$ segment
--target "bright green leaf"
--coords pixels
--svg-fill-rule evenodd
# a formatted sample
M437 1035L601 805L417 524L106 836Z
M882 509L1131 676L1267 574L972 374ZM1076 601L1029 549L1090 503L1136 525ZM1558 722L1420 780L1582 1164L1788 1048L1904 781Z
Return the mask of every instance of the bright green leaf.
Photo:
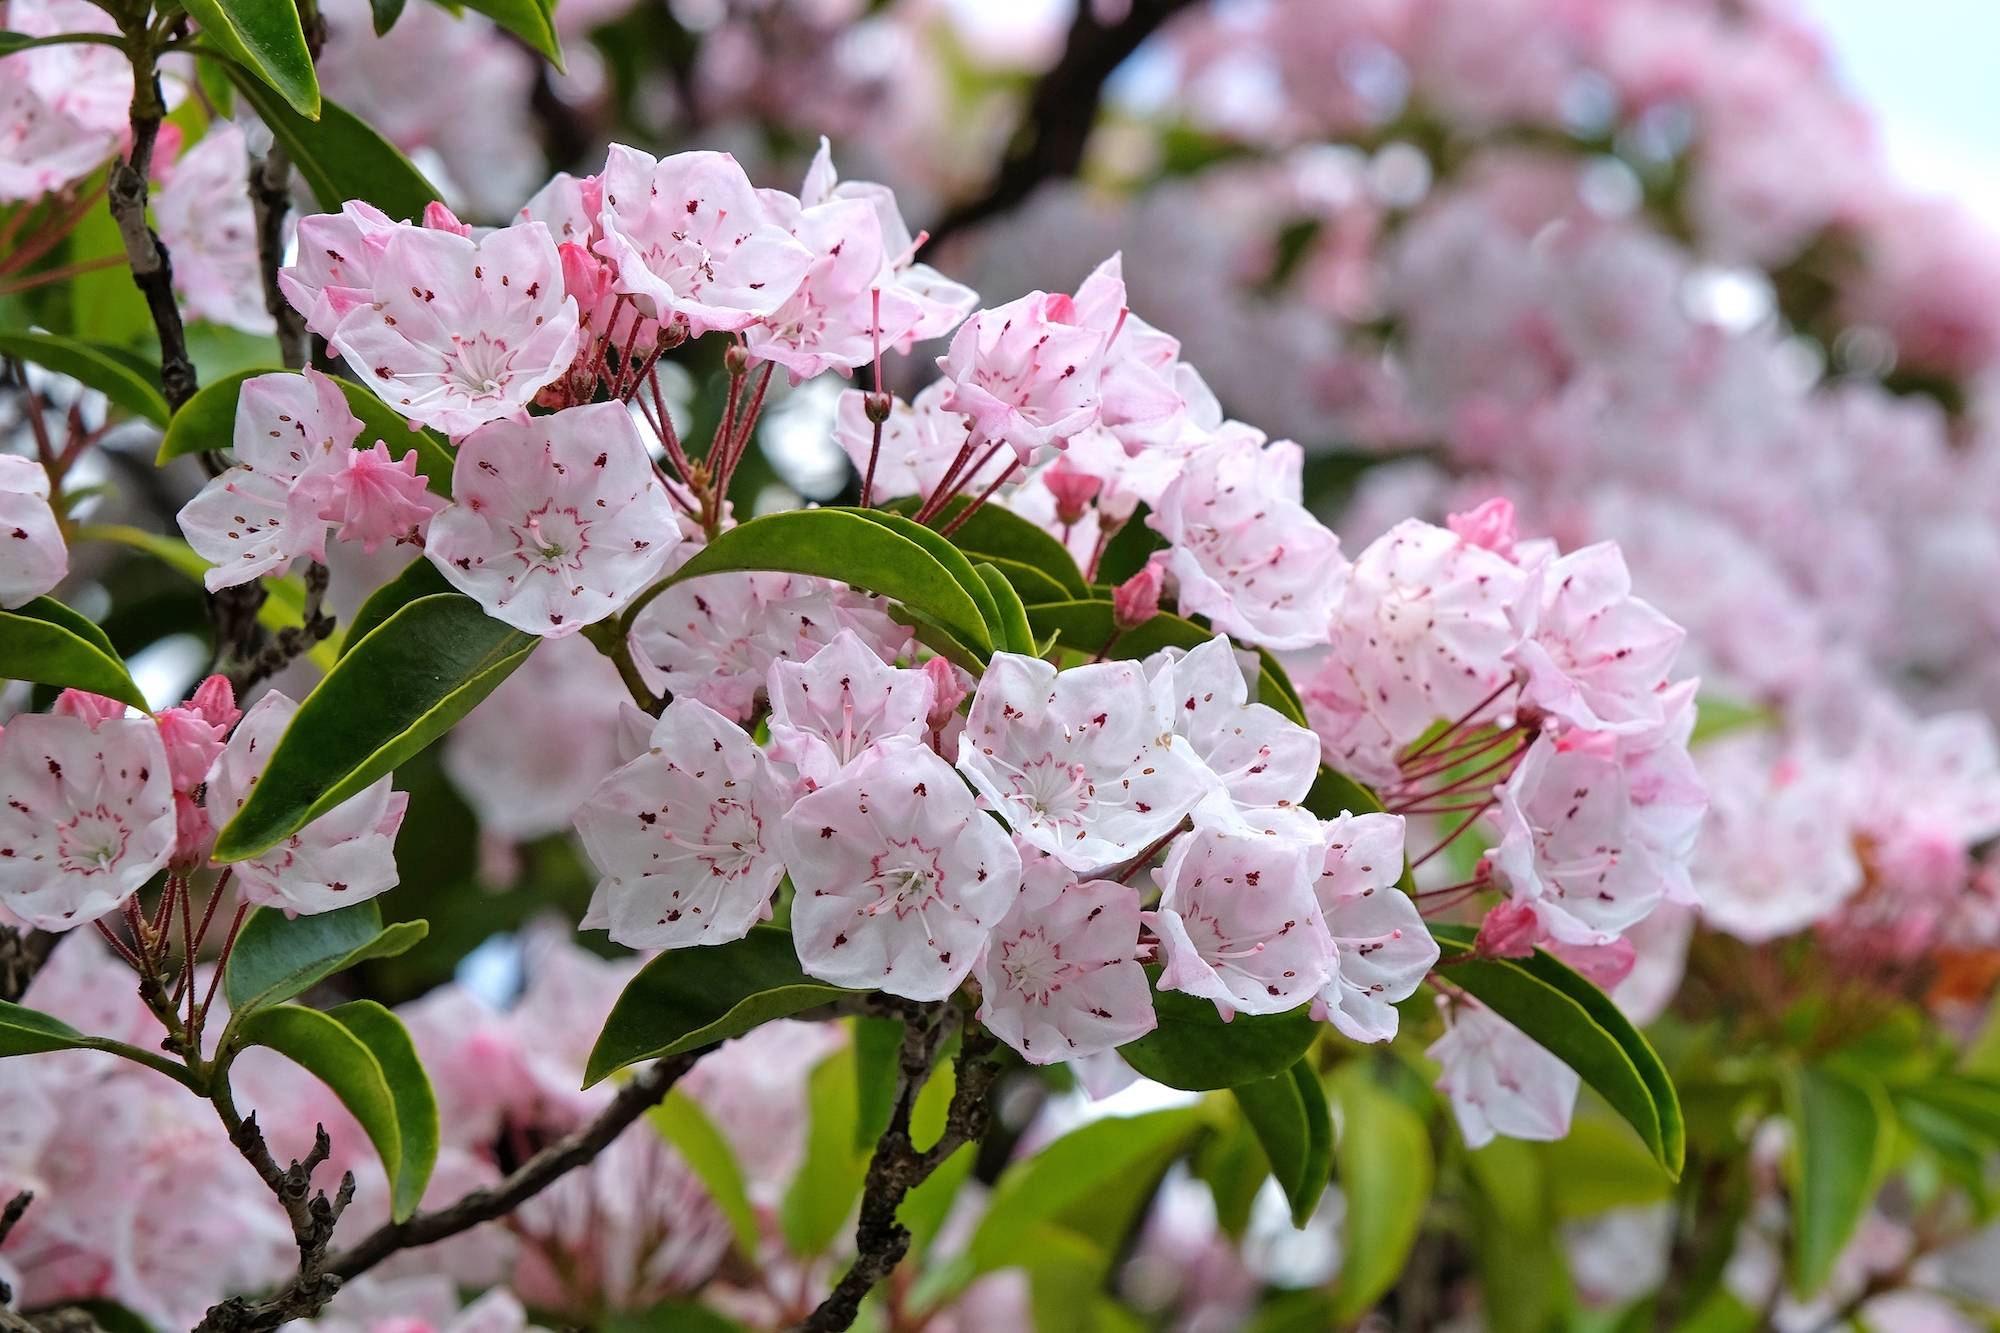
M1900 1093L1944 1113L1996 1144L2000 1146L2000 1085L1987 1079L1958 1075L1941 1075L1907 1088L1899 1089Z
M857 1087L856 1151L870 1151L887 1128L893 1115L896 1088L900 1071L900 1053L905 1031L905 1024L899 1019L863 1016L853 1019L852 1053L856 1065Z
M373 1000L356 1000L328 1011L328 1016L338 1021L375 1056L394 1101L401 1146L401 1161L393 1180L392 1219L398 1223L413 1215L420 1203L436 1162L440 1139L439 1110L432 1087L408 1031L394 1013Z
M1069 600L1073 594L1038 568L1018 561L981 552L972 552L971 556L998 569L1011 585L1024 604L1055 602Z
M871 509L854 509L845 511L891 531L920 547L940 564L977 607L987 638L978 646L985 648L1001 646L1007 639L999 607L986 581L978 575L964 553L934 530L897 514Z
M281 908L254 907L239 932L225 969L224 990L232 1014L241 1017L288 1000L363 960L400 955L426 936L429 925L421 920L383 926L378 905L370 900L331 912L289 918Z
M330 100L322 101L317 121L299 115L260 80L233 62L227 64L233 82L300 170L323 210L338 211L347 200L356 199L373 204L395 220L419 219L428 203L441 197L406 157L362 120Z
M91 1044L88 1037L61 1020L34 1009L0 1000L0 1057L5 1057L59 1050L88 1048Z
M147 702L100 628L75 611L47 597L38 597L11 611L0 612L0 677L88 691L147 710Z
M1317 1035L1320 1025L1310 1018L1308 1006L1280 1015L1239 1015L1225 1025L1211 1001L1176 991L1156 991L1154 997L1158 1026L1152 1032L1118 1049L1125 1059L1143 1075L1177 1089L1202 1090L1231 1087L1272 1077L1297 1063Z
M755 1211L748 1199L741 1167L731 1146L697 1101L678 1089L671 1090L661 1104L648 1111L648 1118L661 1135L675 1146L730 1223L740 1255L754 1263L759 1251L759 1229Z
M170 411L159 386L158 366L143 368L132 354L101 344L47 333L8 331L0 333L0 355L31 362L76 380L105 394L112 404L164 427L169 423Z
M1578 1116L1565 1139L1541 1145L1552 1204L1559 1218L1591 1217L1612 1208L1650 1204L1671 1196L1675 1184L1636 1135L1623 1122Z
M808 1081L809 1126L804 1161L782 1200L778 1218L790 1252L801 1258L817 1257L836 1241L861 1192L870 1154L855 1151L857 1096L855 1063L847 1052L835 1052L814 1069Z
M520 665L541 640L489 618L472 598L443 593L410 602L346 653L299 707L247 801L217 836L214 858L223 864L264 852L417 754L451 727Z
M1290 1201L1294 1226L1301 1229L1309 1221L1328 1182L1333 1152L1332 1129L1324 1091L1310 1062L1302 1059L1287 1070L1270 1078L1232 1087L1232 1092L1257 1135L1274 1176Z
M1421 1118L1375 1082L1360 1065L1351 1065L1334 1086L1341 1112L1341 1135L1337 1154L1339 1177L1346 1204L1342 1268L1336 1293L1336 1323L1344 1325L1370 1308L1389 1290L1402 1272L1428 1205L1434 1168L1430 1137Z
M249 69L282 97L294 112L312 122L321 115L321 99L311 54L308 50L296 6L269 0L185 0L186 11L201 26L203 39Z
M975 560L988 560L1005 570L1008 560L1032 569L1063 590L1048 600L1089 599L1090 589L1066 547L1039 526L1000 505L983 505L953 531L949 540ZM940 527L950 525L972 501L964 496L949 503L940 518ZM917 505L915 497L888 506L892 511L908 513Z
M330 1088L367 1133L391 1181L401 1180L402 1142L397 1103L381 1064L368 1045L330 1014L297 1005L282 1005L257 1012L237 1025L237 1039L243 1044L264 1046L277 1051L307 1069Z
M720 945L667 951L645 966L624 989L597 1040L586 1069L586 1087L631 1063L679 1054L741 1035L764 1023L857 993L808 978L800 968L789 932L775 926L758 925L742 940Z
M207 451L218 451L232 447L238 397L244 381L263 374L284 373L281 369L268 367L241 370L204 385L173 417L162 439L155 465L162 465L176 457Z
M1004 574L994 564L983 562L973 567L975 574L984 581L998 609L1000 621L995 639L1009 652L1034 656L1037 639L1028 623L1020 596Z
M1793 1271L1794 1286L1802 1297L1811 1297L1825 1284L1839 1255L1853 1235L1873 1197L1885 1157L1893 1141L1893 1114L1881 1085L1863 1072L1822 1065L1806 1068L1799 1074L1794 1115L1797 1130Z
M342 647L343 654L351 649L403 607L420 598L455 592L454 588L430 560L420 557L411 562L399 575L376 590L361 606L348 626Z

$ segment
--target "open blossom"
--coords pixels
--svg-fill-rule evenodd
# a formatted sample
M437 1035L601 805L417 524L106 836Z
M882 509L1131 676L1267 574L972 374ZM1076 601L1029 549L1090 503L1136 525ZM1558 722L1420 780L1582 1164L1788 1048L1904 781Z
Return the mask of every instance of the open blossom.
M790 234L812 253L812 264L784 303L745 330L745 344L753 361L766 360L786 366L793 384L834 369L847 373L873 359L878 348L895 346L924 317L924 307L898 285L881 280L885 265L880 222L873 207L863 200L834 200L806 208L784 222Z
M1091 1056L1134 1040L1158 1025L1145 976L1133 954L1140 923L1140 904L1137 890L1111 881L1081 882L1056 859L1031 853L1023 862L1023 888L995 928L975 968L982 991L979 1020L1033 1064Z
M1105 333L1078 325L1075 303L1066 295L1034 292L1000 307L976 312L960 329L938 364L950 386L942 406L971 418L973 447L1004 443L1011 447L1020 463L1028 463L1037 450L1056 444L1094 423L1099 408L1098 383Z
M770 752L773 758L795 765L802 779L815 786L824 786L878 745L921 742L929 726L934 691L932 679L925 671L900 669L888 665L852 631L845 629L807 661L774 660L769 670Z
M1346 1036L1365 1043L1394 1038L1400 1020L1394 1005L1414 993L1440 954L1413 900L1398 887L1404 864L1404 819L1393 814L1345 812L1321 826L1326 855L1314 887L1326 925L1336 944L1335 972L1318 999L1328 1018Z
M398 883L394 841L408 806L408 793L393 791L387 775L313 821L271 849L234 865L239 890L247 901L309 915L335 910L378 895ZM250 796L299 705L274 689L262 696L238 724L208 777L206 804L217 828L226 823Z
M104 700L110 707L77 713L17 716L0 735L0 905L39 930L64 931L94 920L119 907L167 863L175 845L176 819L168 755L152 718L123 719L124 706Z
M17 607L52 590L67 573L68 555L51 502L48 475L37 461L16 455L0 453L0 607Z
M1176 842L1164 866L1153 873L1163 892L1157 910L1144 915L1162 939L1166 964L1158 985L1210 999L1226 1020L1236 1012L1263 1014L1286 1012L1310 1001L1333 974L1337 955L1313 892L1326 853L1318 837L1241 831L1197 817L1194 831ZM1294 827L1311 830L1310 820Z
M1099 265L1078 289L1075 299L1080 324L1102 331L1108 340L1100 377L1100 422L1133 456L1174 442L1183 431L1187 402L1176 385L1180 342L1131 313L1127 306L1121 254L1115 254Z
M1439 1006L1447 1031L1425 1053L1444 1068L1435 1086L1447 1095L1467 1146L1480 1148L1498 1136L1535 1141L1553 1141L1566 1137L1581 1080L1574 1070L1499 1015L1473 999L1452 1000L1440 995Z
M350 199L338 213L314 214L301 219L296 227L296 262L279 271L279 285L287 299L305 318L309 330L330 339L347 313L374 299L375 274L390 237L403 227L371 204Z
M861 475L869 471L871 452L876 457L871 498L878 501L916 494L928 498L942 483L970 437L966 418L942 406L951 386L940 379L923 388L910 403L892 396L889 416L882 426L880 449L876 449L874 424L866 416L866 394L858 390L844 391L836 409L835 438ZM984 460L974 458L963 465L953 485L975 495L1000 477L1015 460L1004 451Z
M1850 768L1807 752L1786 752L1768 734L1747 732L1719 737L1702 748L1698 768L1712 801L1690 871L1705 923L1755 944L1806 928L1842 904L1863 885L1863 870L1847 831L1861 796Z
M128 135L132 82L130 62L119 49L105 45L76 43L29 49L0 59L0 203L31 201L80 179L118 152ZM102 10L82 0L11 0L5 18L6 29L34 37L86 32L117 35L116 23Z
M1339 539L1300 504L1300 449L1288 441L1265 446L1254 436L1240 435L1215 442L1194 455L1160 498L1158 509L1146 521L1170 542L1167 568L1178 581L1181 613L1208 615L1216 629L1274 649L1299 649L1326 642L1333 613L1347 582L1347 565L1339 550Z
M494 421L463 441L454 468L454 501L433 520L426 553L456 588L479 601L489 614L531 634L564 637L615 611L660 574L678 535L674 511L629 414L621 403L610 402L576 407L528 422Z
M779 225L732 156L720 152L687 152L660 159L614 143L603 174L602 238L594 249L617 266L617 289L632 296L642 313L663 323L684 322L691 337L714 331L738 331L775 312L790 297L813 264L814 254Z
M1146 661L1146 670L1172 688L1172 728L1214 777L1220 789L1223 810L1254 821L1253 811L1294 808L1305 798L1319 771L1320 749L1318 738L1266 705L1248 703L1248 685L1228 638L1218 636L1177 657L1168 649Z
M879 989L915 1000L947 998L970 971L988 934L1013 902L1023 880L1020 856L1000 826L980 811L955 771L926 746L875 750L836 781L799 799L781 822L781 844L797 893L793 906L793 934L800 962L808 973L841 986Z
M350 363L357 377L395 410L412 421L458 437L496 420L526 421L526 408L537 392L569 368L579 344L577 304L564 291L560 259L546 227L531 221L495 231L478 240L448 230L399 225L387 233L374 260L368 299L344 313L328 339Z
M1866 841L1869 869L1902 897L1938 906L1964 887L1971 872L1970 849L2000 833L2000 761L1990 720L1970 712L1948 713L1920 720L1886 698L1869 709L1856 759L1860 778L1870 796L1859 812L1858 831Z
M1687 632L1645 602L1632 596L1626 562L1615 543L1603 542L1533 566L1510 611L1521 640L1506 656L1528 673L1521 698L1551 713L1565 725L1596 732L1632 733L1656 725L1660 715L1659 690Z
M678 698L659 716L647 751L608 775L582 804L574 818L590 856L603 875L583 924L608 929L613 940L636 948L670 948L723 943L742 938L756 922L771 916L770 900L786 870L777 852L777 825L786 801L762 750L733 722L692 698Z
M259 265L256 220L245 182L249 159L242 130L231 122L219 122L175 163L165 185L154 194L152 202L160 237L171 253L174 285L187 315L261 335L273 334L276 324L266 307Z
M240 391L232 441L238 463L213 479L179 513L178 522L191 547L215 565L203 577L211 592L282 571L299 555L324 556L325 522L318 516L318 503L304 503L319 481L337 475L362 427L336 382L310 368L302 374L276 373L246 380Z
M1138 663L1108 661L1060 672L1045 660L996 652L976 692L960 742L958 764L979 792L1025 842L1051 854L1082 874L1132 859L1174 829L1210 787L1210 777L1175 738L1165 682L1150 681Z

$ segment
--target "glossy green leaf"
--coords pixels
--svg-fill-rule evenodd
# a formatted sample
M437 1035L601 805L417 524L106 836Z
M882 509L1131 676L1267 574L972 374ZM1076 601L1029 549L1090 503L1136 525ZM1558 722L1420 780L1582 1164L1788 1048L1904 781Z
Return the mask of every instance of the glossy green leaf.
M1257 1135L1271 1170L1291 1205L1294 1227L1303 1228L1314 1212L1328 1182L1333 1153L1333 1133L1325 1092L1311 1063L1302 1059L1288 1070L1269 1078L1234 1086L1231 1091Z
M1037 639L1027 621L1021 598L1014 587L997 567L987 561L974 566L975 573L984 581L999 611L999 630L996 638L1006 651L1031 656L1035 654Z
M431 560L420 557L411 562L398 576L378 588L361 606L348 626L342 649L343 653L350 650L403 607L421 598L456 592Z
M1258 647L1257 652L1260 663L1260 686L1257 699L1299 726L1308 726L1302 701L1284 668L1268 650Z
M1893 1139L1893 1112L1879 1083L1861 1071L1822 1065L1805 1068L1799 1075L1796 1096L1796 1176L1793 1231L1793 1282L1800 1296L1811 1297L1824 1285L1872 1199Z
M1334 1089L1341 1111L1341 1136L1337 1151L1339 1178L1346 1205L1343 1239L1343 1263L1335 1295L1336 1323L1344 1325L1375 1305L1402 1273L1428 1205L1434 1170L1431 1142L1424 1121L1401 1101L1380 1087L1360 1064L1345 1069Z
M759 1248L759 1228L755 1211L748 1198L741 1167L731 1146L698 1102L676 1087L647 1115L652 1124L677 1150L702 1181L706 1191L730 1223L740 1255L755 1263Z
M426 478L427 490L447 499L451 497L455 453L444 436L427 427L416 427L366 387L349 380L341 379L336 381L346 397L350 408L365 427L354 443L358 448L371 449L378 439L386 444L391 455L399 461L414 449L417 455L416 472Z
M891 531L920 547L936 561L966 593L978 610L987 637L985 642L978 645L983 649L1001 645L1006 641L1000 610L985 580L979 576L963 552L934 530L897 514L871 509L854 509L847 512Z
M816 1256L828 1249L840 1235L860 1194L868 1168L869 1152L856 1150L857 1091L855 1061L845 1052L835 1052L814 1069L808 1081L809 1124L804 1160L781 1202L778 1218L790 1252L801 1259Z
M0 677L88 691L147 710L147 701L100 629L79 613L47 597L39 597L11 611L0 612Z
M374 30L378 37L386 35L393 27L403 12L405 0L371 0L371 13Z
M857 511L829 508L766 515L723 532L676 571L665 587L718 572L764 570L797 573L840 580L858 588L895 599L914 614L938 624L965 647L982 654L991 652L992 641L975 595L921 545ZM971 576L981 595L991 600L983 582Z
M1070 552L1056 538L1032 522L999 505L986 504L953 530L950 541L974 560L988 560L1005 569L1008 560L1033 569L1064 591L1049 600L1089 599L1090 589ZM967 508L971 499L963 496L950 502L939 519L939 527L949 526ZM916 505L915 497L889 507L905 514Z
M357 1000L329 1010L327 1015L340 1023L374 1055L393 1098L401 1144L401 1160L393 1179L392 1219L399 1222L413 1215L420 1203L436 1163L440 1140L439 1111L433 1088L406 1027L391 1011L373 1000Z
M1570 1066L1633 1126L1660 1164L1678 1179L1684 1158L1684 1132L1678 1099L1667 1073L1652 1048L1602 991L1554 958L1540 951L1525 959L1475 959L1468 956L1477 930L1470 926L1434 924L1431 931L1439 944L1446 975Z
M47 333L0 331L0 355L38 364L104 393L112 404L163 427L169 423L170 411L161 391L158 366L147 366L133 355L102 344Z
M856 1147L858 1151L870 1151L888 1126L893 1114L896 1087L900 1071L900 1054L906 1026L899 1019L862 1016L853 1020L852 1052L856 1067L857 1089Z
M201 26L203 39L255 73L268 87L278 93L293 112L310 122L321 115L321 96L296 6L270 0L185 0L186 11Z
M1383 812L1384 808L1380 800L1370 789L1323 764L1304 802L1307 809L1322 820L1337 818L1343 811L1358 814Z
M407 604L345 654L300 706L248 799L217 837L214 858L219 864L244 859L265 851L413 757L449 729L524 661L541 640L488 617L474 600L455 593L425 597Z
M27 33L0 30L0 56L9 55L35 46L42 40Z
M1073 594L1040 569L1022 562L981 552L973 552L969 557L997 568L1012 586L1023 604L1069 601Z
M541 0L463 0L464 7L486 15L502 27L516 34L531 48L549 60L560 72L564 63L553 17L554 3L543 4Z
M1275 1076L1297 1063L1317 1035L1320 1026L1309 1017L1309 1005L1281 1015L1238 1015L1225 1025L1211 1001L1176 991L1156 991L1154 997L1158 1026L1152 1032L1119 1048L1121 1054L1140 1074L1184 1091L1228 1088Z
M121 1042L80 1032L61 1020L37 1010L0 1000L0 1058L69 1049L92 1049L111 1053L151 1068L185 1084L188 1077L184 1067L156 1052L133 1047Z
M1108 543L1099 560L1094 580L1100 585L1114 587L1131 578L1149 561L1153 552L1167 546L1165 538L1146 524L1150 509L1142 503Z
M588 1061L585 1086L591 1086L618 1069L639 1061L677 1055L740 1035L764 1023L857 993L808 978L799 966L790 933L776 926L758 925L743 939L725 944L667 951L652 961L629 982L606 1021Z
M320 1078L359 1122L375 1148L389 1179L400 1182L403 1152L398 1107L382 1065L366 1043L330 1014L297 1005L281 1005L255 1013L237 1025L237 1040L244 1045L261 1045L277 1051Z
M318 983L366 959L396 956L425 937L429 927L422 921L403 922L384 927L377 902L369 900L336 911L288 918L282 908L254 907L241 928L225 969L224 990L232 1014L242 1017L300 995Z
M173 416L163 436L156 458L156 465L162 465L177 457L207 451L218 451L232 447L238 398L244 381L261 375L284 372L275 366L242 370L207 383Z
M324 211L338 211L346 200L357 199L373 204L395 220L419 219L428 203L442 197L402 153L357 116L329 100L322 101L317 121L300 116L259 79L234 62L226 62L232 81L297 166Z

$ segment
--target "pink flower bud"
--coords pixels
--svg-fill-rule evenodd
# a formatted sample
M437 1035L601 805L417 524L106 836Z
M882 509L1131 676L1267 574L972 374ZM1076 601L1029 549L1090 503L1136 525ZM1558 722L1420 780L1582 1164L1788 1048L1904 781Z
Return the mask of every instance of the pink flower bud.
M879 426L887 422L893 409L893 396L885 392L876 391L866 394L864 400L864 412L868 421Z
M1503 497L1495 497L1465 513L1448 515L1447 522L1448 529L1470 544L1490 550L1510 560L1517 537L1515 511L1510 501Z
M1100 477L1072 469L1061 458L1042 474L1042 481L1055 500L1058 521L1066 526L1073 525L1083 518L1091 502L1101 491L1103 483Z
M459 221L449 208L441 202L434 200L427 204L423 216L423 226L428 229L446 231L465 237L471 237L471 227Z
M1130 631L1152 619L1158 612L1164 579L1160 565L1150 562L1116 589L1113 597L1114 625L1121 632Z
M50 711L53 715L79 718L87 722L94 732L103 721L122 719L128 706L120 701L74 689L64 689Z
M210 724L227 730L233 727L242 715L236 705L233 689L227 677L217 674L207 678L196 691L188 706L203 716Z
M950 722L959 704L966 696L967 692L951 664L942 657L933 657L924 665L924 672L932 684L932 701L926 717L926 729L940 733Z
M1482 923L1475 942L1474 951L1479 957L1498 958L1526 957L1532 954L1541 929L1538 917L1530 905L1509 900L1494 907Z

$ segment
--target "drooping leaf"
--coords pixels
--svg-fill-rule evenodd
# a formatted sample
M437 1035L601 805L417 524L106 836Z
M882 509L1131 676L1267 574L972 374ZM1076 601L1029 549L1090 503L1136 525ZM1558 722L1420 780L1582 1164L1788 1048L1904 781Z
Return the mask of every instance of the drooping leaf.
M1525 959L1476 959L1468 956L1477 930L1470 926L1436 924L1431 928L1450 978L1570 1066L1625 1118L1665 1169L1678 1178L1684 1158L1684 1132L1678 1099L1667 1073L1652 1048L1601 990L1541 950Z
M224 989L232 1014L242 1017L286 1001L362 960L399 955L425 937L429 928L424 921L401 922L384 927L377 902L369 900L332 912L288 918L283 909L255 907L244 922L225 968Z
M361 1125L376 1150L390 1181L400 1181L403 1151L397 1103L382 1066L368 1045L330 1014L297 1005L281 1005L259 1011L236 1025L237 1038L242 1044L267 1046L301 1065L326 1084Z
M1006 639L1001 613L986 581L978 575L964 553L934 530L897 514L871 509L856 509L847 511L872 523L884 527L920 547L941 565L977 607L990 645L1001 646Z
M442 198L407 158L365 122L330 100L322 100L317 121L303 117L272 92L268 86L234 62L225 62L233 82L300 170L323 210L338 211L349 198L372 203L393 219L408 220L420 218L427 203Z
M22 680L58 687L79 689L147 709L147 701L100 628L79 613L44 595L10 611L0 611L0 678Z
M1225 1025L1211 1001L1175 991L1155 991L1154 998L1158 1024L1154 1031L1118 1049L1125 1059L1142 1074L1168 1086L1188 1090L1228 1088L1269 1078L1292 1067L1311 1044L1319 1030L1306 1005L1285 1015L1239 1015Z
M261 375L284 372L274 366L237 371L206 384L174 415L163 436L156 458L156 465L162 465L175 458L190 454L226 449L232 447L238 398L244 381Z
M755 1210L748 1199L741 1167L731 1146L697 1101L676 1087L647 1115L652 1124L680 1153L730 1223L740 1254L754 1262L759 1250L759 1229Z
M405 0L371 0L371 14L375 33L378 37L386 35L393 27L403 11Z
M89 1049L109 1052L156 1070L184 1084L189 1080L185 1068L155 1051L149 1051L110 1039L82 1033L61 1020L26 1006L0 1001L0 1058L69 1049Z
M1234 1086L1231 1090L1262 1145L1270 1170L1291 1203L1293 1226L1302 1229L1312 1215L1326 1187L1333 1156L1332 1127L1325 1094L1317 1074L1308 1060L1302 1060L1274 1077Z
M497 24L520 37L529 47L545 57L561 72L564 64L558 35L553 20L554 3L543 4L541 0L463 0L464 6L492 18Z
M1336 1290L1334 1322L1343 1325L1375 1305L1402 1273L1429 1202L1434 1166L1431 1142L1423 1121L1401 1101L1380 1087L1361 1065L1344 1070L1334 1089L1341 1109L1341 1136L1337 1151L1339 1178L1346 1205L1342 1268Z
M404 606L344 656L301 704L247 801L217 836L214 858L222 864L260 854L388 773L442 735L516 669L541 640L488 617L473 599L454 593L421 598Z
M1793 1282L1801 1297L1811 1297L1824 1285L1872 1199L1887 1154L1893 1142L1893 1114L1881 1085L1863 1071L1818 1064L1800 1071L1794 1110L1797 1154L1793 1233Z
M47 333L0 330L0 354L37 364L100 391L116 406L163 427L169 423L170 411L161 390L158 366L135 367L136 356L105 345Z
M400 1164L392 1180L392 1219L399 1222L411 1216L420 1204L436 1162L440 1141L439 1109L432 1086L407 1029L391 1011L373 1000L357 1000L326 1011L375 1055L394 1103L401 1145Z
M285 100L288 107L309 122L321 116L321 99L311 54L308 49L296 7L267 0L186 0L187 13L201 26L203 40L248 69Z
M1034 656L1037 644L1036 638L1028 623L1020 596L1002 572L991 563L983 562L974 567L976 575L984 581L998 609L999 621L996 642L1008 652Z
M809 1124L804 1161L785 1194L779 1212L780 1225L791 1253L804 1259L824 1252L838 1237L862 1190L870 1153L856 1149L857 1088L855 1062L846 1052L835 1052L814 1069L808 1081Z
M405 606L421 598L456 592L432 561L420 557L412 562L395 578L378 588L361 606L348 626L342 646L344 654Z
M663 952L636 975L621 994L595 1044L586 1069L586 1087L631 1063L679 1054L743 1034L764 1023L857 993L808 978L800 967L789 932L773 925L758 925L742 940L719 945Z
M399 461L413 449L417 454L417 472L426 478L427 490L447 499L451 497L455 453L446 438L428 427L416 427L366 387L349 380L336 380L347 400L350 408L365 427L355 442L358 448L370 449L378 439L386 444L392 457Z

